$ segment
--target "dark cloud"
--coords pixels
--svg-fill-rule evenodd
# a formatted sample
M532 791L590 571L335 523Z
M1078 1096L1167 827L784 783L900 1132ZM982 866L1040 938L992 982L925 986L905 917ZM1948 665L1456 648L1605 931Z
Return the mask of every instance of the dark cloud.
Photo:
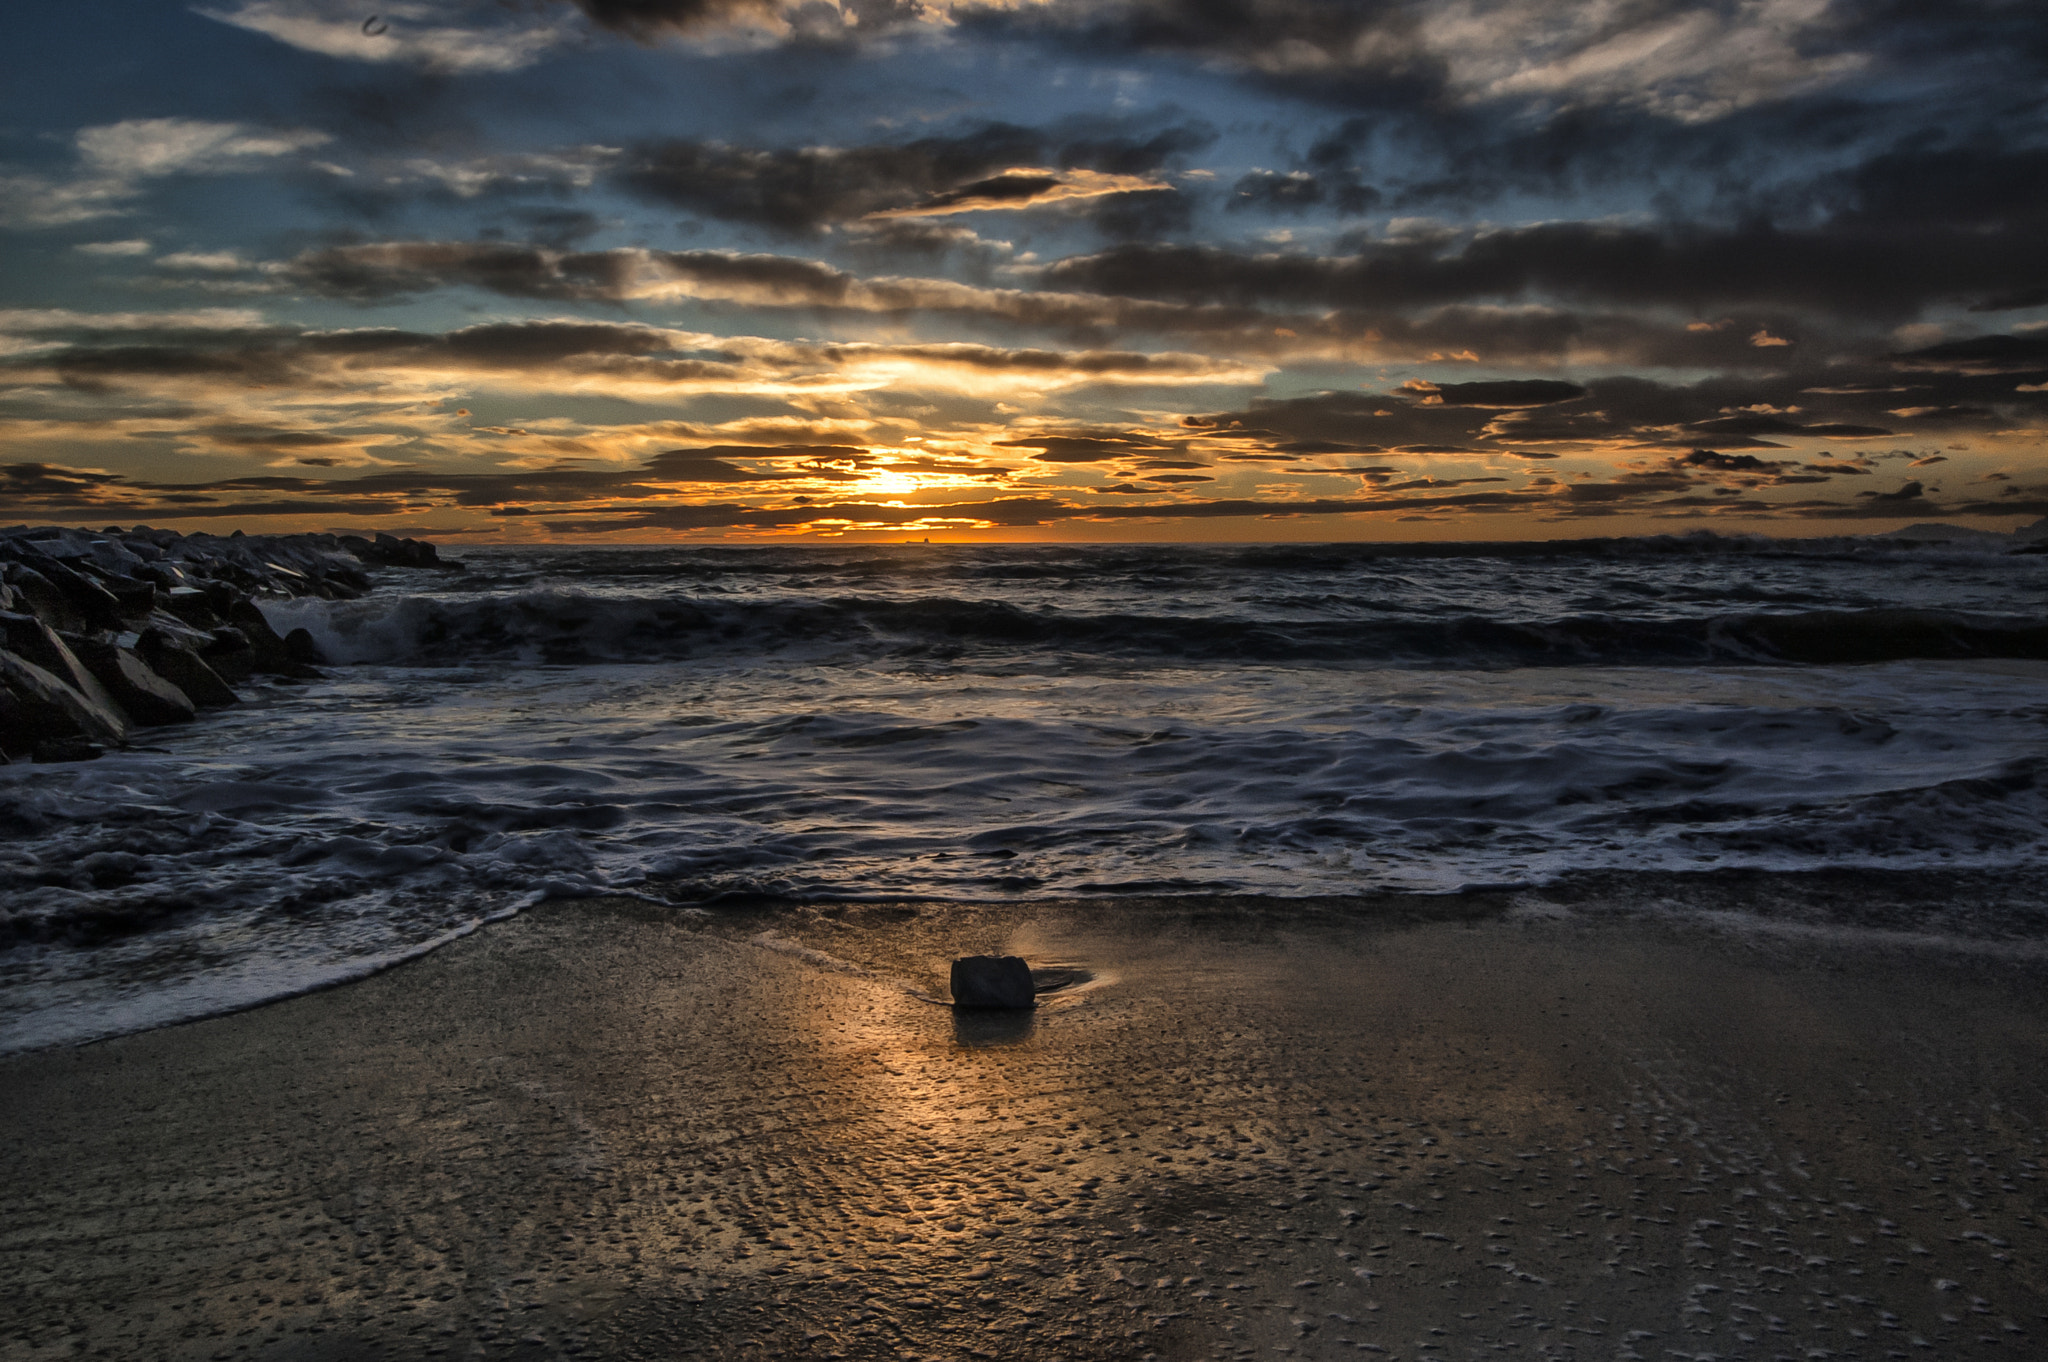
M1239 370L1195 354L1095 348L1010 348L964 342L906 344L783 342L756 338L717 348L697 348L702 337L634 323L552 320L484 323L440 334L387 327L280 334L190 333L179 341L144 346L83 344L0 359L0 376L34 374L46 387L19 389L0 415L52 417L49 377L74 392L99 398L160 383L183 391L188 398L223 402L231 391L288 388L341 400L375 400L380 387L409 379L437 387L451 379L544 389L554 384L624 393L638 387L743 391L763 382L807 382L817 376L882 367L902 371L899 388L917 388L920 374L1008 376L1046 387L1129 382L1179 383L1234 377ZM890 399L879 395L868 400L878 410Z
M690 487L738 483L855 480L872 459L865 447L837 445L721 445L664 451L634 469L551 468L472 473L411 469L382 471L340 480L280 475L255 475L193 483L169 483L33 463L0 466L0 496L44 511L90 511L180 519L324 513L388 515L421 500L452 508L485 509L520 515L527 504L563 505L601 501L639 501L667 497ZM766 470L741 467L743 463L768 464ZM269 494L265 500L246 500L252 494Z
M1768 463L1752 455L1731 455L1707 449L1695 449L1683 457L1679 462L1687 466L1725 472L1772 472L1788 466L1782 463Z
M536 244L559 250L566 250L603 229L603 220L589 211L565 208L522 208L514 211L510 216L524 228L527 239Z
M576 295L578 283L563 274L559 254L539 245L496 242L403 242L345 245L308 250L285 264L278 276L290 286L309 293L361 302L381 301L445 287L468 286L516 297L557 298Z
M1062 182L1055 175L1026 173L1051 167L1129 175L1146 173L1215 139L1214 131L1201 123L1179 126L1144 137L1070 128L1052 132L1005 123L989 123L966 132L899 143L761 149L679 138L632 147L612 174L615 184L639 197L710 217L796 235L881 212L1022 204Z
M1034 436L993 442L999 448L1034 449L1040 451L1032 457L1040 461L1058 463L1086 463L1110 461L1175 449L1175 445L1164 443L1142 434L1126 433L1105 435L1087 434Z
M2040 267L2031 233L1976 234L1947 228L1923 232L1780 231L1770 227L1653 229L1568 221L1492 231L1454 242L1360 239L1347 254L1244 253L1213 245L1131 245L1055 262L1044 274L1051 286L1141 298L1250 307L1271 305L1399 309L1488 300L1546 299L1669 308L1694 314L1730 307L1800 308L1848 318L1892 321L1913 316L1935 301L1975 299L2031 277Z
M205 433L214 443L233 448L312 448L352 444L351 439L323 432L286 430L260 427L223 425L208 428Z
M961 136L924 138L904 144L759 150L679 139L636 147L615 175L620 186L642 197L718 219L743 222L791 233L807 233L827 223L847 220L890 208L902 208L1040 158L1045 144L1040 132L1014 125L993 123Z
M1351 119L1317 139L1295 166L1285 172L1262 169L1245 174L1235 185L1226 207L1233 210L1260 209L1297 212L1326 207L1341 215L1353 216L1369 212L1383 202L1384 194L1364 180L1359 145L1373 133L1373 120Z
M1004 327L1034 326L1072 336L1104 337L1131 332L1172 335L1250 333L1270 345L1272 322L1251 311L1005 290L989 295L941 281L887 277L867 279L816 260L796 256L710 251L654 251L634 249L562 254L531 247L484 242L388 242L321 248L304 253L274 270L273 277L307 293L371 305L449 287L474 287L512 297L573 301L628 302L646 282L677 286L681 291L762 306L964 316ZM878 229L932 230L915 220Z
M263 386L293 383L312 389L330 388L342 380L333 369L390 368L544 371L575 363L624 375L640 374L678 379L736 375L730 354L678 351L670 333L639 325L593 322L526 321L482 324L442 334L387 328L305 333L298 336L252 341L194 335L184 346L76 348L48 362L68 384L106 383L118 378L216 379L233 384Z
M791 471L752 472L738 468L731 460L792 462L801 476L845 481L859 477L858 469L872 466L874 459L864 447L841 445L809 445L745 446L728 444L666 451L649 459L640 475L653 482L734 482L789 478Z
M552 300L619 301L631 298L636 277L649 273L715 290L740 290L765 295L763 301L827 307L844 304L860 285L858 277L816 260L797 256L708 251L652 251L636 249L568 253L513 243L416 241L354 244L309 250L280 266L275 276L307 293L365 303L381 302L451 287L472 287L511 297ZM914 230L922 224L890 224Z
M2048 332L2020 336L1992 335L1946 342L1906 352L1896 357L1901 363L1912 367L1965 370L1978 373L2031 373L2048 369Z
M912 206L918 210L956 207L965 204L992 206L1027 202L1056 188L1063 182L1058 175L1023 172L1012 172L999 176L980 180L936 194Z
M1257 399L1242 411L1187 416L1182 423L1187 430L1210 438L1253 442L1266 448L1287 453L1372 452L1390 448L1466 450L1465 442L1485 428L1486 413L1413 402L1401 396L1356 392L1328 392L1287 399Z
M686 33L751 17L771 18L780 7L771 0L573 0L574 5L598 25L645 42L669 33Z
M1427 279L1403 278L1389 261L1241 253L1211 246L1135 245L1057 262L1041 278L1052 289L978 289L939 279L887 275L869 278L798 255L628 249L567 253L502 242L385 242L320 248L266 270L268 277L305 292L371 304L447 287L475 287L515 298L626 303L639 297L686 296L760 306L953 317L1006 330L1028 325L1094 344L1121 334L1200 339L1209 347L1253 355L1373 344L1382 354L1556 365L1592 351L1617 361L1677 368L1779 370L1796 355L1820 363L1883 348L1882 335L1855 329L1834 331L1774 315L1719 313L1714 321L1691 323L1629 307L1589 308L1511 300L1446 304L1428 295ZM946 238L921 221L912 225L935 250L943 240L964 240L963 250L987 250L971 233ZM1945 362L1945 351L1914 358L1923 368Z
M55 508L90 508L98 505L100 492L124 481L119 475L93 471L56 467L42 463L25 462L0 466L0 502L37 503Z
M961 5L951 11L955 22L968 31L1004 38L1048 41L1094 55L1137 52L1173 54L1234 64L1252 78L1296 95L1364 108L1397 109L1428 105L1442 98L1446 83L1444 61L1420 42L1415 8L1401 0L1054 0L1047 4L1010 7Z
M1187 355L1121 351L1061 351L997 347L956 342L924 345L892 345L884 347L817 345L808 351L825 363L854 361L878 352L896 359L919 360L986 371L1037 374L1055 377L1157 374L1162 377L1204 370L1208 362Z
M1803 424L1775 415L1746 413L1688 423L1689 429L1713 435L1784 436L1812 436L1843 439L1860 439L1889 436L1895 433L1888 428L1841 422Z
M1974 229L1980 232L2035 231L2048 224L2048 148L2018 147L1994 141L1928 146L1924 136L1914 145L1888 150L1865 161L1835 181L1821 180L1822 189L1838 186L1848 203L1835 216L1836 227L1877 227L1888 231L1902 226Z
M2048 285L2039 285L2020 289L2014 292L1987 299L1972 305L1970 310L1974 312L1989 312L2019 310L2048 307Z
M1282 174L1267 170L1254 170L1241 177L1233 187L1225 206L1227 210L1234 211L1250 208L1262 208L1300 211L1321 204L1324 199L1322 188L1315 177L1304 172Z
M1452 383L1431 385L1436 396L1444 405L1489 408L1525 408L1552 404L1584 396L1586 389L1577 384L1558 380L1534 379Z
M238 342L207 334L184 344L85 346L72 347L47 362L66 385L90 391L100 389L119 379L221 380L230 382L277 385L298 380L300 375L280 346L261 342Z
M1342 443L1324 440L1281 440L1272 447L1276 454L1288 457L1323 454L1377 454L1387 452L1383 446L1375 445ZM1246 458L1264 458L1272 455L1240 454L1225 457Z
M1063 169L1090 169L1112 174L1137 176L1160 170L1212 145L1219 138L1215 127L1198 120L1173 126L1153 134L1120 134L1079 124L1055 130L1061 144L1054 160Z
M1951 372L1922 372L1911 386L1842 384L1853 370L1791 370L1756 376L1721 375L1682 385L1622 374L1574 385L1552 380L1512 380L1464 385L1416 380L1396 393L1327 392L1286 399L1257 399L1243 410L1187 416L1183 428L1212 438L1254 443L1268 450L1311 453L1388 447L1410 452L1480 450L1534 457L1530 444L1559 443L1568 446L1776 449L1781 438L1863 440L1896 434L1902 425L1993 430L2027 425L2048 415L2048 393L2016 393L2010 371L1976 372L1978 348L1966 346ZM1875 379L1890 372L1874 362L1859 372Z
M945 270L971 283L985 285L992 280L996 267L1009 259L1012 253L1006 242L986 240L970 228L955 222L924 218L890 218L861 223L840 238L839 249L858 266L893 274L908 268L923 273Z
M463 365L525 369L559 363L573 357L644 356L675 353L672 339L655 329L614 324L543 321L523 321L482 324L439 335L392 330L308 336L305 348L314 353L435 356Z
M1090 215L1091 223L1107 237L1123 241L1164 239L1187 232L1193 225L1195 202L1192 196L1175 188L1123 192L1095 199Z
M1857 0L1837 7L1841 41L1901 59L1929 62L1943 58L1980 56L1994 51L2040 66L2048 67L2048 22L2037 7L2003 0Z
M1431 32L1432 6L1413 0L1054 0L1045 4L952 5L950 15L964 32L1008 40L1035 39L1099 59L1164 54L1230 71L1280 97L1367 112L1382 136L1405 140L1411 163L1437 162L1436 197L1491 198L1516 188L1574 192L1622 177L1724 184L1743 197L1772 160L1796 160L1800 150L1839 147L1893 129L1974 113L1999 91L2007 124L2031 110L2027 97L2048 79L2048 23L2039 6L2011 0L1837 0L1791 12L1748 5L1651 0L1593 10L1556 2L1478 7L1451 35ZM1912 72L1912 99L1881 87L1893 72Z

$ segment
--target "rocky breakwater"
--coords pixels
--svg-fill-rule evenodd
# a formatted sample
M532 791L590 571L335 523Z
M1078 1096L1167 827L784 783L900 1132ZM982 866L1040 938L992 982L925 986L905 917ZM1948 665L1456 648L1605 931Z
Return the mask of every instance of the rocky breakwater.
M321 656L305 629L278 636L256 604L262 597L356 598L371 589L375 568L460 569L461 564L441 561L433 544L381 534L373 539L323 534L224 537L139 527L93 531L55 527L0 529L0 760L83 761L131 741L137 729L192 721L201 710L238 703L237 688L259 677L287 683L317 677Z

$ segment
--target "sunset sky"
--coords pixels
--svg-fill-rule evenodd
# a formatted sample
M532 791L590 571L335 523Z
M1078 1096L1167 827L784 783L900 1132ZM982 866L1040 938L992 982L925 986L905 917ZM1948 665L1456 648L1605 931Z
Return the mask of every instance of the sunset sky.
M152 1L16 7L0 64L0 521L423 533L444 539L1481 539L1675 532L1864 533L1932 519L2004 531L2048 513L2048 6L2031 0L1023 0L573 0L220 0L188 6Z

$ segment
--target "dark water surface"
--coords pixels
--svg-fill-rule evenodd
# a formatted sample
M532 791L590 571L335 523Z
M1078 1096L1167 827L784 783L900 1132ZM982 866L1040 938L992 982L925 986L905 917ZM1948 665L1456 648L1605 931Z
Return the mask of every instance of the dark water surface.
M1584 871L2037 869L2048 849L2048 557L1865 540L1776 543L1699 538L1541 546L586 548L471 550L466 574L387 573L369 598L266 604L278 628L308 627L334 663L326 682L271 689L244 706L90 764L0 769L0 930L6 933L0 1052L129 1031L261 1001L374 970L541 898L625 891L673 902L1224 893L1287 896L1541 883Z

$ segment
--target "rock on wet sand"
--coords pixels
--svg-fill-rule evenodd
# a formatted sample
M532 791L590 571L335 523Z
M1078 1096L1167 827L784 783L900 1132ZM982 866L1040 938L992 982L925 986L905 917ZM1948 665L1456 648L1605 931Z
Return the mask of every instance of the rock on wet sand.
M1032 973L1026 961L1018 956L977 955L958 958L951 964L950 989L956 1007L983 1009L1028 1009L1036 1007L1036 991Z

